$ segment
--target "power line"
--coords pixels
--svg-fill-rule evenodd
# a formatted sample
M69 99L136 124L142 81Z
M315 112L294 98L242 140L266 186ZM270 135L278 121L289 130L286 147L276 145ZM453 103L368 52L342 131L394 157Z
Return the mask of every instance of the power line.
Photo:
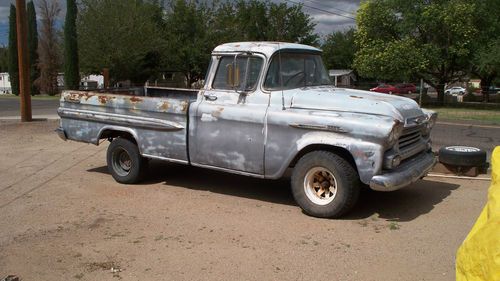
M290 0L283 0L297 5L301 5L308 8L320 11L326 13L338 16L344 17L349 19L356 20L354 17L352 17L341 14L334 12L319 8L302 3Z
M349 15L356 16L356 12L354 11L355 12L340 9L338 8L331 7L328 9L331 9L339 11L345 13ZM321 4L322 2L323 1L311 0L302 0L305 2L311 2L317 4Z

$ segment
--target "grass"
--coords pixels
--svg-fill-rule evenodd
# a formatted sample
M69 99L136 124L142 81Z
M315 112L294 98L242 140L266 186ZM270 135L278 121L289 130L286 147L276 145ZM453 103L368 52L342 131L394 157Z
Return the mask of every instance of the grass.
M34 100L58 100L60 97L60 95L51 96L43 95L38 95L36 96L31 96L31 99ZM19 99L19 96L17 96L10 94L6 94L4 95L0 95L0 99Z
M475 121L479 121L490 124L500 125L500 111L496 110L486 110L472 109L450 108L431 108L438 113L438 120L443 119L454 120Z

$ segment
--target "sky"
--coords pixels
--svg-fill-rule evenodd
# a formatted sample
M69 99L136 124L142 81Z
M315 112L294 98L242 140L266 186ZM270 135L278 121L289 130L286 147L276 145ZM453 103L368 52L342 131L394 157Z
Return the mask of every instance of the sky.
M290 5L301 3L303 4L303 11L311 16L316 25L315 32L322 36L326 35L334 31L344 30L355 26L355 15L361 0L270 0L275 3L286 3ZM0 0L0 45L7 45L8 41L8 24L10 8L10 3L15 3L15 0ZM65 10L66 0L52 0L60 2L61 9L60 18L63 19L65 14ZM39 1L40 0L35 0L35 7Z

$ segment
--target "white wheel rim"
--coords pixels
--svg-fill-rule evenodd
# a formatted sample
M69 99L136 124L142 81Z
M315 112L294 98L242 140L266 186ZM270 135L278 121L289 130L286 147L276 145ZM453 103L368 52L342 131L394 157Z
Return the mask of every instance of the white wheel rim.
M332 202L336 196L337 190L337 183L336 179L332 173L328 169L321 167L314 167L309 170L306 174L304 178L304 190L307 198L315 204L320 205L326 205Z

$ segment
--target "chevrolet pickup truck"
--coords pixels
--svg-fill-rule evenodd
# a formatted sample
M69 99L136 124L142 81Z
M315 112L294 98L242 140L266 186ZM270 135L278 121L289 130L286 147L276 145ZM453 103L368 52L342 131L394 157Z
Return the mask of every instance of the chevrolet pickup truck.
M321 59L321 50L301 44L273 42L240 42L220 45L213 50L204 86L201 90L189 90L147 87L139 91L64 91L61 97L58 113L61 118L60 127L56 130L61 138L100 145L101 140L108 140L107 166L115 181L126 184L138 183L146 169L148 159L157 159L260 178L275 179L283 177L286 171L291 171L291 190L296 201L306 214L319 217L340 217L355 205L361 188L366 186L378 191L391 191L407 186L425 176L437 161L431 149L430 132L437 117L436 113L422 109L411 99L359 90L337 88L332 85Z

